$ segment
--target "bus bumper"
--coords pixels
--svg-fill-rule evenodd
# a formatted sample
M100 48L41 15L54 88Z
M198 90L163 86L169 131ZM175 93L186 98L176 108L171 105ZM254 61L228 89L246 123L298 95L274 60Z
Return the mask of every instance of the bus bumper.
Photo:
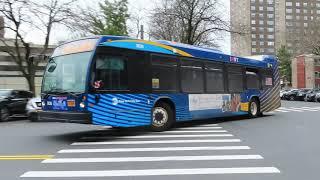
M63 112L45 111L40 111L38 115L39 117L38 121L41 122L60 122L71 123L90 124L92 123L91 113L87 112Z

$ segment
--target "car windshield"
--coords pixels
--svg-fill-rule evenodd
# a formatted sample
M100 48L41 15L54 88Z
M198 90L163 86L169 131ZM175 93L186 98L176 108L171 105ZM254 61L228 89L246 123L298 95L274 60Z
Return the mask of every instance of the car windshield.
M83 92L85 91L87 72L90 59L92 52L83 52L85 53L80 53L61 56L51 58L48 63L45 73L44 77L42 90L44 93L49 92Z
M9 90L0 90L0 97L5 97L9 96L11 91Z

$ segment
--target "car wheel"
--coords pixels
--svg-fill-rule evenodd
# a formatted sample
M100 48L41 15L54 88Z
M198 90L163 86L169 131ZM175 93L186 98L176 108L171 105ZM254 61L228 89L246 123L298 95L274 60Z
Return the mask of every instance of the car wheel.
M295 100L294 96L290 96L289 99L290 101L294 101Z
M262 113L260 111L260 105L257 99L252 99L249 103L249 115L251 118L255 118L261 115Z
M10 116L10 113L7 107L3 107L2 109L1 107L0 114L0 121L3 122L8 121Z
M152 120L151 129L154 131L164 131L172 127L172 126L174 122L174 114L172 108L166 103L160 103L154 107L152 111Z

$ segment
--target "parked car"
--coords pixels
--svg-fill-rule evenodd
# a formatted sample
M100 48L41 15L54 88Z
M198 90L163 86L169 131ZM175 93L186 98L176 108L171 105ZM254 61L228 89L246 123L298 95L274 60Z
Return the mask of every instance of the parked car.
M292 89L287 92L283 93L283 98L281 99L287 100L291 100L291 101L295 100L298 93L299 93L299 89Z
M313 90L310 92L306 94L305 101L311 102L315 102L316 100L316 94L319 93L320 93L320 90L316 89L314 90Z
M287 89L284 89L286 90L281 90L280 93L280 98L283 99L284 92L285 93L287 92L291 90Z
M38 119L38 112L41 111L42 107L41 99L40 97L36 97L31 99L30 99L27 104L26 107L26 113L28 117L29 120L33 122L37 121Z
M25 110L26 105L29 99L33 97L33 93L28 91L22 90L2 89L0 89L0 121L6 121L10 119L8 118L18 115L25 115L26 111Z
M320 102L320 92L318 92L317 94L316 92L315 100L316 102Z
M302 101L304 101L305 98L308 93L312 91L312 89L300 89L295 98L295 100Z

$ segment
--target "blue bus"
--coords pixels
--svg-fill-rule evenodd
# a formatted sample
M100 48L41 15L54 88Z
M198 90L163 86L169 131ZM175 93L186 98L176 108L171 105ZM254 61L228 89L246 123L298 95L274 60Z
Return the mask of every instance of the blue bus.
M117 127L149 126L156 131L162 131L168 129L176 122L247 114L252 117L261 116L263 112L272 111L280 107L280 85L277 59L272 56L260 56L245 58L228 55L213 49L166 41L148 41L119 36L95 36L76 40L64 43L56 48L49 60L44 74L41 93L42 101L42 110L39 114L39 121L55 121L75 123L81 123Z

